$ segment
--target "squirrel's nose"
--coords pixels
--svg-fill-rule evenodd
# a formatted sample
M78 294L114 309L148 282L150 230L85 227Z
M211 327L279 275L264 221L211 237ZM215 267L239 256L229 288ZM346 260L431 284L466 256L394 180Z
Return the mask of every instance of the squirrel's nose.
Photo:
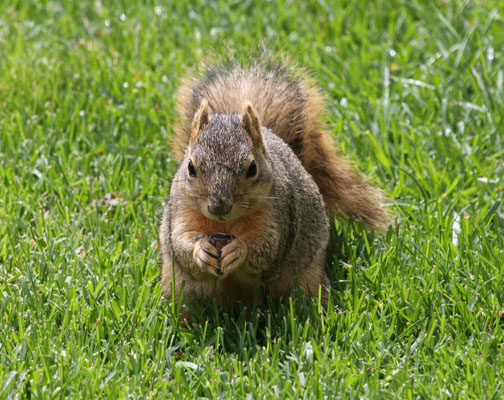
M218 197L220 198L211 198L207 207L209 212L214 215L223 216L227 214L231 211L232 205L231 200L232 199L228 198Z

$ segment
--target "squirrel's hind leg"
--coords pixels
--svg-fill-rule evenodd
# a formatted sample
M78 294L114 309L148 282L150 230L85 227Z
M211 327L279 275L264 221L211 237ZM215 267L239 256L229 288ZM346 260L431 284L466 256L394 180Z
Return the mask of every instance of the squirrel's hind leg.
M169 301L173 301L177 307L180 301L181 303L179 319L182 321L190 321L190 315L184 305L192 300L188 297L189 295L190 289L184 279L182 271L175 263L169 262L163 262L161 273L161 285L163 296Z
M321 303L323 307L327 307L331 286L330 281L325 268L325 251L320 251L315 257L309 265L302 268L296 267L294 273L292 269L286 269L280 278L268 285L268 291L269 295L276 298L290 295L293 288L298 288L305 294L308 299L313 299L317 297L319 292L319 288L321 288Z
M330 280L327 274L325 266L325 252L320 252L310 266L298 271L296 278L296 286L303 291L308 298L316 298L319 292L319 288L321 288L321 303L323 307L327 306L331 287Z

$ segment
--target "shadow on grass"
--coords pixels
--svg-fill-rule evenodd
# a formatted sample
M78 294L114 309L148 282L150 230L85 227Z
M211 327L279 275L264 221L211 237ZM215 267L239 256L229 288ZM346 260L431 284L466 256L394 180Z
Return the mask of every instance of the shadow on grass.
M190 322L181 322L179 333L184 337L184 331L191 334L193 340L199 341L201 346L213 346L217 350L229 353L235 354L241 358L250 358L261 348L267 347L278 341L296 342L305 340L307 335L319 330L323 315L326 311L321 307L319 298L309 299L299 290L295 290L288 298L283 298L278 301L273 301L264 294L261 294L259 300L250 305L244 306L237 301L224 308L217 305L214 299L198 299L194 304L185 306L191 317ZM330 304L334 307L331 299Z
M180 335L199 342L201 346L212 346L226 353L233 353L242 358L250 358L258 349L270 346L279 341L287 341L294 345L303 343L309 337L317 338L331 333L322 327L328 318L338 318L338 314L345 310L341 294L348 286L348 271L342 267L356 257L369 258L369 243L374 243L375 233L367 231L362 225L352 226L346 223L341 225L333 224L328 252L328 270L332 283L332 289L328 307L324 309L320 302L320 294L309 299L299 290L294 290L289 297L274 301L264 293L259 294L253 304L246 306L238 302L230 304L225 308L217 305L213 298L198 298L194 304L185 306L190 316L190 322L179 321L177 307L170 307L173 320L177 321Z

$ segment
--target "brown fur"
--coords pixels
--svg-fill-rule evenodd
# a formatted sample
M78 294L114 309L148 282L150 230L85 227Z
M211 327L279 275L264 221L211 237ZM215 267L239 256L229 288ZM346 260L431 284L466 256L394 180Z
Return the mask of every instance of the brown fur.
M327 305L330 285L325 266L329 236L329 222L326 211L328 206L336 211L360 218L370 226L384 226L388 220L379 203L380 192L362 180L352 166L339 155L319 119L323 109L323 98L307 77L300 77L280 64L260 62L250 68L229 64L208 69L202 77L187 80L180 90L178 102L179 122L175 130L174 146L180 164L173 180L160 231L160 240L163 259L161 284L165 296L169 296L174 287L176 296L182 295L182 286L185 281L184 302L191 302L194 295L211 297L224 306L234 299L249 304L261 288L273 299L288 295L293 287L299 287L308 296L316 295L321 288L321 303ZM209 238L216 232L233 236L219 248Z
M178 99L178 109L179 121L175 129L176 133L173 144L178 160L182 159L191 131L191 123L203 99L208 100L212 113L241 113L246 102L252 103L262 124L284 140L292 149L315 180L329 208L346 215L359 218L368 225L374 227L382 227L388 224L387 214L380 204L382 196L380 191L365 181L347 160L339 155L329 133L321 122L321 116L324 112L324 98L308 77L284 66L280 63L265 63L246 68L234 64L230 66L209 68L203 76L186 79L180 89Z

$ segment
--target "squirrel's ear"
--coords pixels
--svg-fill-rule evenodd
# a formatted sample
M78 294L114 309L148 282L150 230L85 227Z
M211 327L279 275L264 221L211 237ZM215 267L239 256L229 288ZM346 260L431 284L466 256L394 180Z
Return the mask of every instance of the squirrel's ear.
M190 139L190 146L193 146L199 133L209 122L209 108L207 99L202 99L200 107L194 117L192 124Z
M263 147L262 137L261 133L260 124L258 116L251 103L247 101L244 106L244 112L242 118L242 125L244 128L250 135L253 141L254 145L259 148Z

